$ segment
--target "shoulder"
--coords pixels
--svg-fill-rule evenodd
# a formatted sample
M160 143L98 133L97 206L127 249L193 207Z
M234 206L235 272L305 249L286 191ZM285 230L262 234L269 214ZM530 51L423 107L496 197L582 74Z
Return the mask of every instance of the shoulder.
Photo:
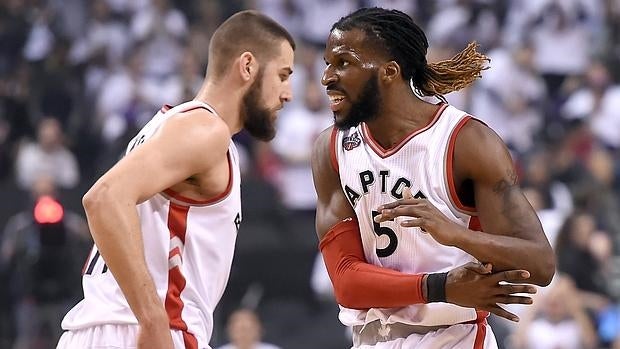
M332 125L322 131L319 135L315 141L313 148L312 155L312 160L313 168L320 164L329 164L330 158L331 160L335 152L334 142L333 138L338 130Z
M455 170L459 173L463 173L470 178L475 179L497 171L504 171L508 167L512 167L512 159L506 145L496 132L486 125L477 119L470 118L462 127L457 134L454 151Z
M472 117L466 121L458 131L456 136L455 153L467 155L482 154L495 153L499 152L503 153L507 151L507 149L503 141L496 132L479 120Z
M204 109L201 108L177 114L169 119L162 125L161 130L162 136L166 137L173 138L175 142L192 146L197 148L199 147L203 150L215 151L219 150L226 151L230 142L231 136L229 128L222 119Z

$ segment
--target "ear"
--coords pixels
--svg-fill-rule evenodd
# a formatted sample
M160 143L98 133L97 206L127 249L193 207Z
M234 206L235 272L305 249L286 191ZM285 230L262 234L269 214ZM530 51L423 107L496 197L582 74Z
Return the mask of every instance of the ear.
M401 70L399 64L394 61L390 61L386 63L381 66L380 71L380 79L386 83L390 83L400 78L401 74Z
M240 75L244 81L251 81L256 74L258 70L258 64L254 55L250 52L246 51L241 54L239 58L239 71Z

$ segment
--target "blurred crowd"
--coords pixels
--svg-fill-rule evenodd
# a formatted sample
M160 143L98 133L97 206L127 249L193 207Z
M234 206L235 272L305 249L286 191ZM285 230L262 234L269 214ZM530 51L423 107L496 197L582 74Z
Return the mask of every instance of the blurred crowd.
M501 348L527 349L620 348L620 63L620 0L218 0L5 0L0 3L0 179L5 205L0 215L0 348L52 348L58 336L61 316L80 296L79 273L91 243L78 199L85 189L118 159L128 141L163 104L173 105L193 98L204 76L210 36L216 27L234 11L250 8L261 10L284 25L298 41L293 79L294 100L280 113L278 133L273 143L259 143L242 133L235 139L242 153L244 178L251 183L243 199L254 203L257 226L269 226L280 248L304 250L309 267L302 273L316 301L335 308L320 262L312 269L317 248L313 225L315 201L309 159L314 138L333 121L320 79L324 67L322 49L332 23L362 5L397 8L411 15L425 30L430 42L429 62L449 58L474 40L491 59L491 67L472 87L446 96L449 102L483 120L503 138L511 150L525 194L537 212L557 256L558 273L551 285L539 291L535 306L515 308L523 320L517 325L493 318L493 325ZM337 348L346 341L345 329L335 329L345 340L313 344L317 336L301 328L293 344L265 330L270 341L284 348ZM275 323L304 315L273 311L262 320ZM248 309L236 317L261 328L257 315ZM225 319L220 319L222 336L214 344L225 344ZM242 230L247 237L257 233L251 223ZM253 310L261 314L261 300L253 302ZM230 325L227 330L232 341L236 327ZM332 325L339 326L331 309ZM275 193L273 201L265 193Z

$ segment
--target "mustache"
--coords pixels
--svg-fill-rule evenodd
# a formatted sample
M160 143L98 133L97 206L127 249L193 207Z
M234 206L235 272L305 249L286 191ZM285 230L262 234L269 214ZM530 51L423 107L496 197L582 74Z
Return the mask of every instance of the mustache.
M345 95L346 95L346 93L343 89L338 86L337 86L334 84L330 85L329 84L326 88L326 91L334 91L339 92Z

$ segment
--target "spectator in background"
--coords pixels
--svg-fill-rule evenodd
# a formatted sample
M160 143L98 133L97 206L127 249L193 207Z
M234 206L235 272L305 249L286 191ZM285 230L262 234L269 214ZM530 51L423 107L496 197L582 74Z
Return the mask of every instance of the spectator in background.
M549 166L552 162L552 158L548 151L544 150L537 150L539 151L530 152L524 162L524 175L522 181L524 188L524 193L536 211L543 226L545 232L552 246L555 246L557 235L563 225L565 220L573 211L573 200L572 195L569 189L564 183L553 178L553 166Z
M256 7L256 9L268 15L282 25L295 37L299 37L303 35L303 27L299 25L303 19L304 12L301 9L301 1L297 0L252 0L250 5L252 7Z
M514 150L523 153L531 149L534 144L534 139L543 124L542 106L545 98L545 86L543 81L534 71L532 63L532 49L526 46L510 50L501 46L490 51L489 55L494 67L485 72L485 78L480 80L474 90L472 98L472 112L479 117L499 134L502 139ZM510 79L505 78L510 75Z
M356 0L328 0L306 1L295 0L302 14L302 19L300 25L301 29L298 32L305 43L321 50L325 47L325 40L328 36L331 25L357 8Z
M77 161L74 155L63 143L63 133L59 121L53 117L49 117L41 120L38 126L37 137L37 142L23 144L19 149L16 160L16 178L18 183L21 188L26 189L31 188L34 184L37 178L44 175L49 176L53 179L55 185L64 188L72 188L76 186L80 178Z
M526 310L527 315L522 316L522 320L517 330L512 337L512 348L517 349L590 349L597 348L597 341L596 332L581 301L573 281L565 275L557 275L553 282L536 297L534 305Z
M145 7L136 13L132 19L130 29L135 41L145 45L145 53L144 70L146 74L154 79L161 80L174 73L181 59L182 49L182 42L185 38L188 32L188 24L185 15L180 11L173 7L170 0L151 0L152 6Z
M546 84L549 96L553 99L559 97L564 83L567 78L580 75L586 71L591 53L593 52L594 44L587 25L589 20L593 14L589 11L589 7L585 5L585 1L577 0L562 1L554 0L527 2L526 8L531 9L531 16L523 29L527 30L534 49L534 62L536 69L542 76Z
M143 71L143 51L134 49L126 58L124 64L116 69L103 81L96 102L96 124L101 133L100 136L107 147L115 148L124 147L126 143L123 138L126 134L133 135L141 127L146 116L150 117L152 113L142 93ZM114 149L116 154L120 154L122 149ZM177 101L176 97L173 102Z
M556 244L556 248L558 271L563 272L575 281L579 296L585 307L594 313L598 313L608 305L610 301L608 297L605 270L606 260L611 242L606 233L598 231L593 215L583 212L577 212L569 217L559 233Z
M594 61L588 69L585 76L584 86L570 95L566 103L562 106L561 113L566 120L580 120L586 124L597 140L610 149L620 149L620 112L620 85L614 83L607 67L601 61Z
M190 100L196 95L202 85L203 75L202 73L204 70L194 50L190 47L185 47L180 66L179 82L182 92L181 100Z
M23 61L22 51L28 37L28 34L32 25L29 14L29 9L25 1L17 0L3 1L0 4L0 47L2 47L2 52L0 55L0 74L3 75L10 72Z
M94 56L98 54L103 54L105 60L111 64L116 64L121 61L129 47L131 37L127 35L127 26L121 21L114 18L108 3L104 0L96 0L90 3L91 9L91 16L85 31L72 45L69 54L70 60L75 64L80 64L85 63Z
M24 349L52 347L60 337L61 331L59 325L63 313L79 296L79 278L77 273L86 257L91 242L85 219L76 213L66 210L58 199L53 179L46 176L38 176L31 185L32 206L10 218L5 226L0 245L0 271L7 276L10 297L14 300L14 320L18 334L13 349Z
M432 44L447 45L453 47L462 47L475 40L480 44L483 50L487 50L495 45L498 40L501 33L500 28L500 21L499 14L501 6L498 1L472 0L445 0L442 5L438 6L438 10L428 23L428 28L427 35L431 38Z
M217 349L280 349L280 348L272 344L261 342L262 332L262 326L258 315L253 311L249 309L240 309L233 312L228 319L227 331L230 343L220 347Z
M29 97L32 91L31 84L31 71L27 63L22 62L14 67L12 71L8 72L4 79L0 79L0 178L3 178L10 173L13 166L13 158L17 149L18 142L24 137L34 134L34 129L30 115L29 108Z

